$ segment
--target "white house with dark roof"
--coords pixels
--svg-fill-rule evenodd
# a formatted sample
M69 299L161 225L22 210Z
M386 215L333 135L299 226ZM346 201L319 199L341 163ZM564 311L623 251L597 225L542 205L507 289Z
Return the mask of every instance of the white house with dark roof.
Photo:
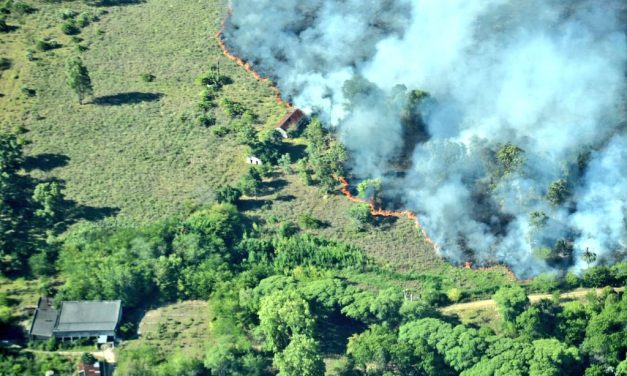
M111 337L115 339L117 327L121 319L122 309L120 300L110 301L63 301L58 311L53 309L50 304L40 309L42 300L47 298L42 298L35 313L30 333L31 338L42 339L53 337L63 339L86 338L98 337L101 341ZM50 323L54 317L54 325Z

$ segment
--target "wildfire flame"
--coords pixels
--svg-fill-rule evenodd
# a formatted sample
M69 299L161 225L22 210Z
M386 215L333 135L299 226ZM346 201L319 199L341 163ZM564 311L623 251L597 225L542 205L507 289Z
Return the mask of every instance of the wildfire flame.
M274 84L274 83L267 78L263 77L254 70L250 64L245 62L240 58L232 54L228 49L222 37L225 27L226 22L230 16L230 10L226 17L222 20L221 26L219 30L215 36L216 40L222 51L223 55L245 69L248 72L257 80L261 82L267 83L274 93L275 94L275 98L278 104L283 106L289 110L292 108L292 105L282 99L280 91Z

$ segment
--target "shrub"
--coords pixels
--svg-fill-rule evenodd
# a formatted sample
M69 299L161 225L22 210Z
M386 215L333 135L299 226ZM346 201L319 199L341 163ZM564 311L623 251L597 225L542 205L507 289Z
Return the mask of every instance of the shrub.
M82 28L87 26L92 22L98 21L98 17L88 12L83 12L78 16L77 21L77 25Z
M614 284L615 280L611 272L610 268L603 266L596 266L586 270L583 275L583 280L584 286L589 287L602 287Z
M61 29L62 32L67 35L75 35L79 33L80 33L80 29L73 20L69 20L62 24Z
M66 10L62 10L60 15L61 19L65 20L74 19L78 14L77 12L73 10L65 9Z
M4 18L0 18L0 32L4 32L5 33L11 31L11 27L10 26L6 24L6 20Z
M153 82L156 78L157 77L152 74L149 73L145 73L141 75L142 82L143 81L149 83L149 82Z
M556 275L552 274L540 274L533 279L531 283L531 288L533 291L546 293L556 291L559 287L559 281Z
M7 58L0 58L0 71L4 71L10 69L12 65L11 60Z
M227 135L230 131L230 129L224 126L219 126L214 128L213 129L213 134L218 137L223 137Z
M247 111L245 107L241 104L237 102L224 98L220 101L220 105L224 111L226 115L232 118L238 117L242 115Z
M304 213L299 216L298 222L300 227L306 229L318 229L322 227L322 222L311 215L311 214L308 213Z
M564 282L566 286L566 288L571 289L572 289L576 288L580 286L581 282L580 278L572 272L568 272L565 276L564 278Z
M35 48L40 51L47 51L55 49L61 47L61 45L55 41L53 40L47 40L43 39L36 42Z
M11 9L11 11L18 15L22 15L34 13L36 9L28 4L20 1L16 1L18 2L13 2Z
M372 222L374 218L371 213L370 207L368 204L365 203L361 204L351 205L348 212L349 217L354 221L357 226L359 230L363 230L364 226Z
M204 127L210 127L216 124L216 120L214 117L209 114L205 113L202 113L197 116L197 124Z
M84 352L81 357L81 362L85 364L93 364L97 361L95 357L90 353Z
M36 95L36 91L34 89L30 89L28 86L24 85L23 85L20 90L25 95L29 97L33 97Z
M234 204L240 200L242 193L240 189L227 185L220 189L216 193L216 200L220 203L225 203Z
M460 300L462 296L462 291L457 288L452 288L448 290L446 295L451 302L455 303L459 301L461 301Z

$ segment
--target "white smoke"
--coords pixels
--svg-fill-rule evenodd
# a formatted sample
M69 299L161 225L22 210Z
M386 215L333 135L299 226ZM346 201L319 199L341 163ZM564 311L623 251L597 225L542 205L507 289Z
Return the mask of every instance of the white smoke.
M579 258L586 248L598 254L597 263L625 260L627 237L627 159L624 110L627 51L624 22L626 10L622 1L493 0L343 0L234 0L225 40L235 53L251 62L256 69L274 79L284 95L300 107L319 114L333 128L352 155L352 174L358 178L384 177L384 187L408 208L416 211L443 255L456 263L471 259L481 263L505 262L521 277L568 265L538 257L538 248L553 247L562 239L573 246L575 271L586 264ZM427 91L433 100L422 101L414 111L422 115L428 137L420 141L406 158L412 161L403 178L389 176L392 165L398 161L405 137L400 115L405 89ZM516 172L494 179L492 154L504 143L513 143L524 151L525 162ZM556 208L545 199L549 185L564 178L572 195ZM542 211L548 216L541 227L532 225L529 213ZM344 89L359 76L362 88L357 96ZM589 161L578 171L577 160L589 152Z

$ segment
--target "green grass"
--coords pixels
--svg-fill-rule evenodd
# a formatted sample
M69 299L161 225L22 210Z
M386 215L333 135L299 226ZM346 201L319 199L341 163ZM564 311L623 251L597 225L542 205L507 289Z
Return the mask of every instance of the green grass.
M41 280L28 280L21 278L12 280L0 277L0 294L5 295L11 304L12 316L16 318L17 322L24 330L29 330L32 318L31 312L37 307L38 300L41 295L40 290L40 286Z
M166 356L180 352L190 356L202 358L205 354L205 345L213 338L210 329L211 313L208 303L203 301L188 301L174 304L147 312L140 324L141 338L124 342L124 349L149 345L158 349Z
M241 103L258 115L258 127L271 128L286 110L276 103L273 92L267 83L259 82L239 66L222 55L214 37L228 8L225 0L186 1L170 0L152 0L128 6L89 7L80 2L50 3L32 0L38 12L9 21L20 28L9 34L0 34L0 57L10 58L13 64L0 78L0 122L5 130L23 126L29 131L23 136L32 142L26 148L30 156L50 154L52 162L31 171L36 178L55 178L65 181L65 197L87 207L112 209L101 213L118 212L113 220L129 224L150 222L210 202L217 187L237 181L248 167L244 162L246 149L237 143L233 134L218 139L209 128L203 128L180 119L194 111L201 88L195 82L197 75L218 63L222 73L230 77L234 83L224 87L221 96ZM261 223L275 219L297 223L299 214L306 212L325 222L324 228L306 231L359 245L370 255L397 270L451 276L459 286L473 288L485 279L498 283L506 278L499 272L480 273L460 271L440 259L411 220L384 221L364 232L356 232L346 213L351 203L339 194L326 195L316 188L303 185L295 175L274 178L273 191L245 202L242 208ZM80 54L91 73L97 103L113 99L135 102L118 105L80 104L65 84L65 62L71 56L77 55L77 43L61 32L61 12L65 9L95 13L107 10L100 20L81 30L79 43L89 49ZM28 61L25 53L43 38L51 38L63 45L59 49L34 53L35 61ZM229 127L229 121L220 109L212 110L219 126ZM34 90L37 96L29 98L21 92L22 85ZM146 82L141 77L147 74L155 75L154 82ZM293 140L295 150L302 140Z
M258 115L260 123L272 123L284 114L284 109L278 106L267 84L257 82L238 66L222 56L214 37L226 9L225 1L198 1L152 0L145 3L120 7L106 7L108 14L83 30L80 36L88 50L81 55L91 74L96 98L129 93L148 93L161 95L161 99L114 106L88 104L81 106L65 84L65 60L76 54L74 42L60 31L60 12L64 7L80 11L87 8L79 3L50 4L35 2L38 12L24 19L25 24L9 37L5 34L0 57L10 53L14 67L3 73L1 90L6 96L0 100L3 126L7 129L20 124L31 130L24 136L33 142L28 149L29 155L50 154L68 156L68 164L49 171L35 171L34 175L41 178L54 177L66 181L65 195L83 205L119 209L118 219L130 222L146 222L177 212L186 205L202 205L208 201L215 187L234 180L245 170L244 149L230 137L219 139L210 130L181 121L181 116L194 110L201 88L195 82L196 77L214 64L220 64L222 72L233 79L234 83L225 87L222 95L242 103ZM34 54L38 60L29 63L23 55L26 49L43 37L52 37L64 46L59 49ZM36 98L27 98L18 90L24 84L37 92ZM157 77L153 83L143 82L142 75L148 73ZM218 125L229 123L221 112L217 109ZM90 8L94 13L103 8Z

